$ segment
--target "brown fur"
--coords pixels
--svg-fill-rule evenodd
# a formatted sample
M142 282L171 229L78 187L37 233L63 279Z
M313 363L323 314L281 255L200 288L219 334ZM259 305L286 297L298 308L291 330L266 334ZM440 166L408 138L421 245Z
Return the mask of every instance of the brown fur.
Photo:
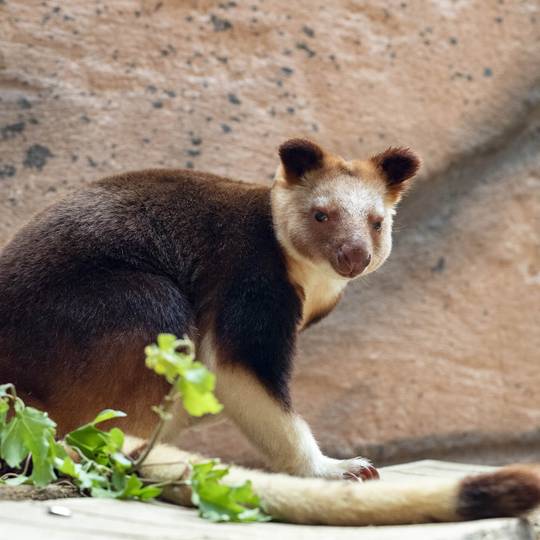
M44 211L16 235L0 255L0 381L13 383L32 402L45 408L58 423L61 433L91 419L100 408L111 407L125 410L132 433L146 435L153 420L150 407L160 401L167 385L144 366L144 346L155 340L158 332L188 333L197 342L208 326L209 315L220 298L217 291L228 288L237 261L249 260L248 251L254 249L244 238L243 227L250 227L247 216L255 210L271 232L269 188L191 171L150 170L116 176L98 182ZM182 264L194 268L183 290L191 298L196 285L197 299L183 326L169 326L166 312L155 330L144 330L144 317L152 318L147 305L137 300L144 279L144 289L158 300L153 309L160 317L169 293L165 286L182 273ZM216 246L215 238L224 226L232 244ZM176 257L186 244L192 255L189 261L183 254L179 263ZM125 309L110 321L107 317L123 304ZM98 281L92 279L95 266L99 268ZM125 280L121 276L124 266L130 269ZM273 265L277 262L275 255L270 255Z
M306 172L322 168L324 163L324 152L320 147L311 141L306 139L293 139L282 144L279 149L279 154L285 169L287 180L292 183L297 183Z
M370 159L376 166L382 176L386 179L389 191L397 198L401 196L410 186L409 180L414 177L417 173L421 163L419 159L410 149L402 147L392 147L379 154Z
M458 504L457 513L465 520L490 518L495 517L508 517L522 514L534 508L540 504L540 470L524 466L512 466L493 473L489 473L470 477L463 480L460 486L458 497Z
M346 473L361 475L372 466L364 459L337 460L323 455L306 423L293 411L289 388L297 331L332 311L349 279L375 271L390 254L392 219L395 201L388 201L390 173L392 186L400 181L399 173L408 174L405 154L388 152L378 168L371 160L349 161L325 151L309 140L289 140L279 148L282 162L275 183L271 188L186 170L152 170L129 173L101 180L47 209L20 231L0 255L0 380L13 382L21 392L48 410L58 421L60 434L91 419L98 409L110 406L126 411L129 432L146 436L153 419L150 407L159 401L166 384L143 366L143 349L162 331L193 338L199 358L218 374L217 396L225 403L225 411L278 469L301 475L340 478ZM186 424L178 410L176 431ZM384 165L398 158L399 168Z

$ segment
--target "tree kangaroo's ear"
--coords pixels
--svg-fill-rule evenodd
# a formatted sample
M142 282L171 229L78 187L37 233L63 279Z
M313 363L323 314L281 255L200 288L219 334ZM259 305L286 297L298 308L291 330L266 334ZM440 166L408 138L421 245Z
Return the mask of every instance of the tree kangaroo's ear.
M387 185L389 192L398 197L412 184L412 178L416 175L421 163L420 159L414 152L407 148L388 148L387 150L371 158Z
M296 183L300 181L305 174L311 171L322 167L324 160L324 151L316 144L310 140L297 138L298 139L291 139L283 143L279 148L279 154L282 163L284 179L290 183Z

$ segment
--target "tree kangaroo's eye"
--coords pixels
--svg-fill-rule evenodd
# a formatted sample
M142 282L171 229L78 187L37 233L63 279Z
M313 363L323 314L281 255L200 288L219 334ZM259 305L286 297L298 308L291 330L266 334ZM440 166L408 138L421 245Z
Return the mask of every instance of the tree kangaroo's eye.
M378 220L378 221L373 222L372 227L373 225L373 229L377 232L380 232L382 229L382 220Z
M328 215L325 213L321 211L316 211L314 214L314 218L319 222L324 222L328 220Z

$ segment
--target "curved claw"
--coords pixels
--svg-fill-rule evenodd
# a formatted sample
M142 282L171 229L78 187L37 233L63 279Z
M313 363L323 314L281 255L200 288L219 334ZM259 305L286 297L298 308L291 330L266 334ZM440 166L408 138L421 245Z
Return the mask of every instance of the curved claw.
M343 478L349 480L361 482L365 481L378 480L380 477L378 472L376 468L371 465L368 465L358 470L356 474L351 471L343 472Z
M381 478L377 469L371 465L369 465L368 469L369 469L371 476L370 480L378 480Z

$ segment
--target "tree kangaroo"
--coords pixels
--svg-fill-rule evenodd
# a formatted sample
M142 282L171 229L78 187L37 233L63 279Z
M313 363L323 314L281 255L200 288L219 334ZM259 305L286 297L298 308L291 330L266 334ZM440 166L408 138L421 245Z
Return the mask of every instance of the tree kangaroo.
M352 476L366 480L378 478L377 470L364 458L340 460L323 455L306 423L294 410L288 390L297 333L327 315L337 304L348 282L378 269L390 254L394 209L418 170L420 160L407 148L391 148L369 159L348 161L305 139L292 139L279 146L280 162L272 188L188 170L148 170L118 175L98 181L45 210L24 227L4 249L0 257L0 382L13 382L26 401L49 412L62 434L91 419L99 408L114 407L129 414L122 426L134 436L147 437L156 419L150 407L160 401L168 384L144 367L144 347L163 332L189 336L196 343L197 357L217 374L216 392L226 413L265 456L271 469L289 475L327 479L318 481L252 472L268 511L286 520L331 523L386 523L512 515L534 506L540 498L540 483L535 473L522 469L512 469L460 483L435 483L433 487L405 486L404 491L383 482L360 485L330 481ZM165 440L172 441L190 421L179 407L168 427Z

